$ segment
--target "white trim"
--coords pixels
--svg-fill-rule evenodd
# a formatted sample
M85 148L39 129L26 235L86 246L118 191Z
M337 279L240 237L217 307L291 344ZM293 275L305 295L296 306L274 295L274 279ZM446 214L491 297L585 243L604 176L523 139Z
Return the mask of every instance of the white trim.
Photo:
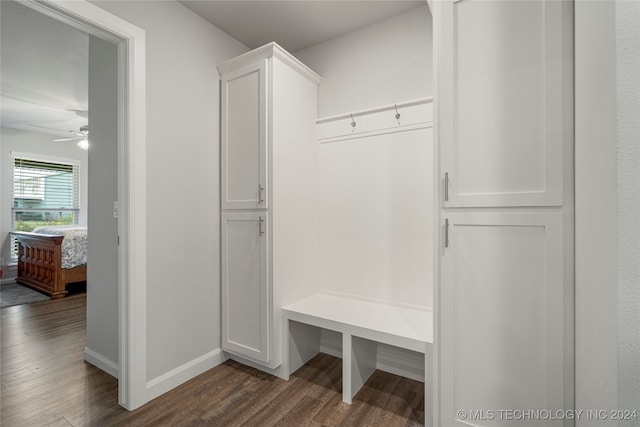
M117 379L119 370L118 364L110 360L96 352L86 347L85 346L84 353L84 360L89 363L98 368Z
M322 124L328 122L346 119L350 119L351 116L356 117L375 113L393 110L397 107L399 110L404 108L427 104L434 103L434 97L426 97L402 102L395 104L376 107L362 110L358 110L350 113L345 113L332 116L323 117L316 120L316 124Z
M56 163L76 166L80 166L82 160L78 159L68 158L52 156L37 154L33 154L22 152L11 151L10 153L15 167L15 159L20 158L35 161L50 163Z
M11 231L15 231L16 212L24 211L24 208L14 208L15 200L15 179L16 167L15 165L16 159L62 165L72 166L73 184L72 189L75 208L67 208L73 215L73 225L81 225L81 207L81 160L77 159L37 154L32 154L24 152L10 151L12 172L11 175L12 179L11 194L11 206L10 213ZM9 261L17 266L18 262L18 257L14 250L17 246L17 241L13 235L9 236L11 251ZM61 209L46 208L42 208L41 212L48 211L58 211Z
M222 75L232 70L238 69L249 65L261 59L266 59L272 57L276 57L307 78L316 84L320 83L321 77L275 42L272 42L229 60L221 64L217 67L220 74Z
M402 126L384 128L375 130L349 134L328 138L318 139L318 143L325 144L348 140L364 138L394 133L398 133L422 129L430 128L434 127L432 122L424 122L420 123Z
M342 334L339 332L326 329L322 329L320 335L320 352L338 358L342 359Z
M433 127L433 98L423 98L414 100L362 110L351 113L316 119L316 140L322 144L402 132L429 128Z
M424 383L425 377L424 354L416 353L409 350L401 349L391 349L383 344L379 344L377 355L377 369ZM417 354L421 357L410 357Z
M440 395L441 384L440 365L441 308L440 303L441 288L440 271L440 259L443 247L442 243L441 210L443 202L440 157L440 112L441 104L439 100L439 63L441 59L441 15L442 1L432 1L429 5L431 10L433 38L432 54L433 86L434 91L433 120L434 127L433 138L433 195L434 199L433 210L433 239L432 246L433 260L432 264L433 272L433 342L431 358L425 357L425 373L431 376L431 381L425 381L425 426L441 426Z
M4 277L0 281L1 284L10 283L15 283L17 276L18 267L18 263L17 259L13 260L9 259L7 263L7 258L4 258L5 263L2 267Z
M131 411L147 402L146 379L147 375L146 320L146 138L146 114L145 31L85 0L70 1L52 0L28 0L25 5L74 27L117 45L118 49L118 112L119 118L118 141L118 199L120 203L120 220L117 225L120 241L119 251L118 320L119 328L118 335L120 368L118 386L118 398L120 405Z
M382 371L425 383L425 374L424 355L410 350L378 343L376 357L376 368ZM338 358L342 359L342 338L341 333L328 330L323 330L321 334L320 348L320 352Z
M346 298L383 304L395 307L420 311L432 313L433 311L432 307L403 303L393 301L384 299L365 296L353 294L337 291L331 290L322 290L317 293L322 293L341 297Z
M165 393L191 379L217 366L226 360L220 348L219 348L182 365L162 375L151 380L146 384L147 392L147 399L151 400Z

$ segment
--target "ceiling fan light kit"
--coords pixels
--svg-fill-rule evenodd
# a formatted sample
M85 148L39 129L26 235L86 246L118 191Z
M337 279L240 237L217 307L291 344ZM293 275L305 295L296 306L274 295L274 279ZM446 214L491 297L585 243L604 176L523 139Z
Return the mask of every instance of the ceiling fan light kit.
M87 139L81 139L77 144L78 147L84 150L88 150L89 146L89 143Z

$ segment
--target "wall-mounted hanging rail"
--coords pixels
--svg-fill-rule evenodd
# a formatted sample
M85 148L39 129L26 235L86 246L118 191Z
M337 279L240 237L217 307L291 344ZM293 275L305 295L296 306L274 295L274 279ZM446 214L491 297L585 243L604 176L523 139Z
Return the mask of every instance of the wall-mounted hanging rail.
M409 131L433 126L433 98L423 98L344 114L321 118L316 121L317 127L316 139L322 143L327 143L397 132ZM401 113L402 109L402 121L400 121Z

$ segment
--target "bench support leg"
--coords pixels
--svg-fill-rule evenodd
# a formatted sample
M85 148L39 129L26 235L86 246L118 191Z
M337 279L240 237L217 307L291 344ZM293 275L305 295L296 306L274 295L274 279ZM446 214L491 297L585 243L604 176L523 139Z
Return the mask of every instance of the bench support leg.
M353 398L376 369L377 361L377 343L372 341L349 335L346 332L343 336L343 402L351 404Z
M285 373L288 381L288 376L296 371L320 352L320 328L290 320L286 320L288 331L287 335L288 345L287 353L288 355L288 366Z

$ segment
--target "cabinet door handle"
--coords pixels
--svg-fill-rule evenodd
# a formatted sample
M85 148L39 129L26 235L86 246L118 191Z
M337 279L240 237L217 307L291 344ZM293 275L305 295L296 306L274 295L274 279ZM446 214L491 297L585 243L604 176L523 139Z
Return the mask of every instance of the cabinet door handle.
M264 202L264 187L261 185L259 185L259 204L263 204Z
M445 202L449 200L449 176L448 172L445 172L444 177L444 200Z
M444 223L444 247L447 248L449 247L449 218L445 218Z
M447 248L449 247L449 219L447 218L445 219L444 232L444 247Z
M259 237L263 235L264 233L263 228L263 224L264 220L260 215L259 220Z

